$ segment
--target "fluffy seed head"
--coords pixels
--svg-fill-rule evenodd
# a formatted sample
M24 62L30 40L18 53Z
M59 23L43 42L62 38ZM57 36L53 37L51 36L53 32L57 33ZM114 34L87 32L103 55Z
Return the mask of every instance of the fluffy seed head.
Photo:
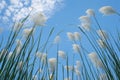
M46 16L41 12L38 12L34 13L31 17L32 22L33 21L35 25L40 26L44 26L44 24L47 20Z
M99 39L100 40L97 40L98 45L102 48L103 48L107 47L105 46L105 42L103 40Z
M66 55L64 51L60 50L58 52L59 57L64 58L62 59L66 59Z
M74 36L75 40L80 40L81 38L80 33L78 32L74 32Z
M10 52L7 57L8 59L9 60L13 54L13 52Z
M73 41L74 39L74 34L70 32L67 32L67 35L69 39Z
M108 80L107 75L104 73L99 75L100 80Z
M70 76L69 78L65 78L64 80L71 80Z
M89 16L82 16L78 18L80 19L79 20L83 23L90 23L90 19Z
M80 68L81 64L80 61L76 61L76 64L77 68Z
M77 44L73 44L72 46L74 51L78 53L80 52L80 46Z
M73 70L73 66L64 66L65 69L69 71L72 71Z
M110 6L104 6L99 9L99 10L102 14L107 15L115 14L117 12Z
M46 64L46 61L47 55L48 54L44 53L42 55L41 62L45 64Z
M55 45L56 44L59 43L61 39L60 36L56 36L54 40Z
M107 33L103 30L97 30L97 34L103 39L107 39L108 37Z
M23 36L26 37L32 32L33 28L27 28L23 30Z
M84 30L89 31L90 31L90 25L92 24L88 23L81 23L81 26Z
M21 61L18 63L18 67L21 68L22 68L23 64L23 61Z
M97 67L103 68L103 65L97 54L94 52L90 52L92 53L88 54L88 56L93 64Z
M48 61L50 65L50 70L53 71L55 70L56 65L57 61L56 58L50 58Z
M95 16L95 13L93 9L87 9L86 12L88 16Z

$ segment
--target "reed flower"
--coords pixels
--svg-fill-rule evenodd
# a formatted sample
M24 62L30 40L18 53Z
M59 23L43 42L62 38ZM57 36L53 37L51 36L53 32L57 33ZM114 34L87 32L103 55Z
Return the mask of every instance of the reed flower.
M76 64L77 68L80 68L81 64L80 61L76 61Z
M42 63L46 64L46 62L47 54L45 53L38 52L34 55L37 57L41 60Z
M39 12L34 13L31 17L32 22L33 21L35 25L40 26L44 26L46 24L43 24L47 21L47 17L43 14L45 13Z
M44 53L42 55L41 62L45 64L46 64L46 61L47 55L48 54Z
M9 60L13 54L13 52L10 52L7 57L8 59Z
M56 65L57 61L56 58L50 58L48 61L50 66L50 70L53 71L55 70Z
M39 74L43 72L44 71L40 68L38 71Z
M33 75L32 80L38 80L38 79L37 75Z
M21 69L23 65L23 61L20 61L18 64L18 68Z
M70 76L69 78L65 78L64 80L71 80Z
M104 6L99 9L99 10L102 14L107 15L115 14L117 12L110 6Z
M29 36L28 35L32 32L33 28L27 28L23 30L23 35L25 38Z
M74 51L77 53L81 52L80 51L80 46L77 44L73 44L72 46Z
M78 72L81 66L80 61L76 61L76 65L74 67L74 71Z
M97 34L103 39L107 39L108 37L107 33L103 30L97 30Z
M16 41L17 46L16 53L17 56L20 52L22 47L22 41L18 39Z
M59 57L64 58L62 59L66 59L66 55L64 51L60 50L58 52Z
M41 52L37 52L35 56L41 59L43 54Z
M20 22L16 22L14 25L14 31L18 30L22 27L24 27L21 25L24 25Z
M80 71L77 69L74 70L74 71L77 76L80 76Z
M73 66L64 66L65 69L69 71L72 71L73 70Z
M90 52L92 53L88 54L88 56L93 64L97 67L103 68L103 65L97 54L94 52Z
M91 21L90 22L90 17L88 16L82 16L78 18L80 19L79 20L83 23L90 23Z
M49 76L50 79L53 79L53 75L52 72Z
M99 75L99 80L108 80L107 75L104 73Z
M90 16L95 16L95 13L93 9L87 9L86 12L87 15Z
M74 32L74 36L75 40L80 40L81 38L80 33L78 32Z
M55 44L59 43L61 39L59 35L55 37L54 42Z
M81 22L81 26L84 30L89 31L90 29L91 24L90 17L88 16L82 16L79 18Z
M18 46L22 46L22 41L18 39L16 39L16 43Z
M90 31L90 28L91 24L89 23L81 23L81 26L84 30L89 31Z
M2 57L3 56L7 53L7 52L4 48L2 51L1 49L0 56L0 60Z
M68 38L72 41L74 41L75 37L74 39L74 34L70 32L67 32L67 34Z
M102 48L105 48L106 46L104 41L100 39L98 40L97 41L98 45Z

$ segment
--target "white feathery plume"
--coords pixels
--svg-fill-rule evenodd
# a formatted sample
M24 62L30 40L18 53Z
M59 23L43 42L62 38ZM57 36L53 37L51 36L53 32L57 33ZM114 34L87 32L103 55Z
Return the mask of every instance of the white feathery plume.
M114 14L117 12L110 6L104 6L100 8L99 11L100 12L105 15L109 15Z

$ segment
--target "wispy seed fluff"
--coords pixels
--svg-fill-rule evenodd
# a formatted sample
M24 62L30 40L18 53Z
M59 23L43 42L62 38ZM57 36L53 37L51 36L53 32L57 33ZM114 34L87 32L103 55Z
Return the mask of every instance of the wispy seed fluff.
M90 28L91 24L89 23L81 23L81 26L84 30L89 31L90 31Z
M80 76L80 71L76 69L74 71L77 76Z
M43 55L43 53L39 52L37 52L35 56L41 59Z
M61 39L59 35L55 37L54 42L55 44L59 43Z
M67 34L68 38L72 41L76 40L80 40L81 38L81 36L79 32L73 32L75 33L67 32Z
M108 78L106 74L104 73L99 75L99 80L108 80Z
M31 32L32 32L33 28L27 28L23 30L23 35L26 39ZM34 32L34 31L33 30L33 32Z
M89 31L90 29L91 24L90 17L88 16L82 16L79 18L81 22L81 25L80 25L84 30Z
M22 41L18 39L16 39L16 43L18 46L22 46Z
M67 32L67 37L72 41L74 41L74 34L70 32Z
M46 62L47 54L45 53L43 53L41 60L42 63L46 64Z
M98 40L97 41L98 45L102 48L105 48L106 46L104 41L100 39Z
M14 31L19 30L22 26L23 28L23 24L20 22L16 22L14 25Z
M71 80L70 76L69 78L65 78L64 80Z
M48 61L50 66L50 70L53 71L54 71L56 66L57 60L56 58L50 58Z
M97 67L103 68L103 65L97 54L98 53L92 52L88 54L88 56L93 64Z
M74 36L75 40L80 40L81 38L81 36L79 32L74 32Z
M33 75L32 80L38 80L38 76L37 75Z
M72 46L74 51L77 53L81 52L80 51L80 46L77 44L73 44Z
M16 54L17 56L20 52L22 47L22 41L18 39L16 41L17 48L16 49Z
M95 13L93 9L87 9L86 12L87 15L90 16L95 16Z
M60 50L58 52L59 57L64 58L62 59L66 59L66 55L64 51Z
M31 15L31 21L33 21L35 25L40 26L44 26L46 21L47 21L47 17L43 14L45 13L39 12L37 12Z
M79 69L81 65L80 61L76 61L76 65L78 69Z
M110 6L104 6L99 9L99 10L102 14L107 15L115 14L117 12Z
M65 69L69 71L72 71L73 70L73 66L64 66Z
M13 54L13 52L10 52L7 57L8 61L10 59Z
M40 59L42 63L46 64L46 62L47 54L45 53L37 52L35 56L39 58Z
M97 34L103 39L107 39L108 37L107 33L103 30L97 30Z
M18 64L18 68L21 69L23 65L23 61L20 61Z
M90 23L91 21L90 22L90 17L88 16L82 16L78 18L80 19L79 20L83 23Z

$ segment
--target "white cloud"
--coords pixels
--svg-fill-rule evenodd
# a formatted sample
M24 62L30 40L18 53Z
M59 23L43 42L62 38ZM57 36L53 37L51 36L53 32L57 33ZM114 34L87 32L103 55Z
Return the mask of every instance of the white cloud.
M9 17L11 16L11 14L9 10L6 10L5 15Z
M0 11L5 8L6 4L7 3L3 0L0 2Z
M0 9L1 13L5 16L1 17L1 18L5 20L7 19L7 21L10 20L10 22L12 17L12 21L16 21L16 20L18 21L26 16L30 13L31 8L33 8L33 11L32 12L34 13L39 11L44 13L48 16L46 17L50 17L50 15L54 12L56 7L61 6L56 4L58 4L62 3L63 0L10 0L10 4L5 3L8 1L6 0L2 0L0 3Z
M20 0L10 0L11 5L12 4L16 4L15 5L19 4Z

